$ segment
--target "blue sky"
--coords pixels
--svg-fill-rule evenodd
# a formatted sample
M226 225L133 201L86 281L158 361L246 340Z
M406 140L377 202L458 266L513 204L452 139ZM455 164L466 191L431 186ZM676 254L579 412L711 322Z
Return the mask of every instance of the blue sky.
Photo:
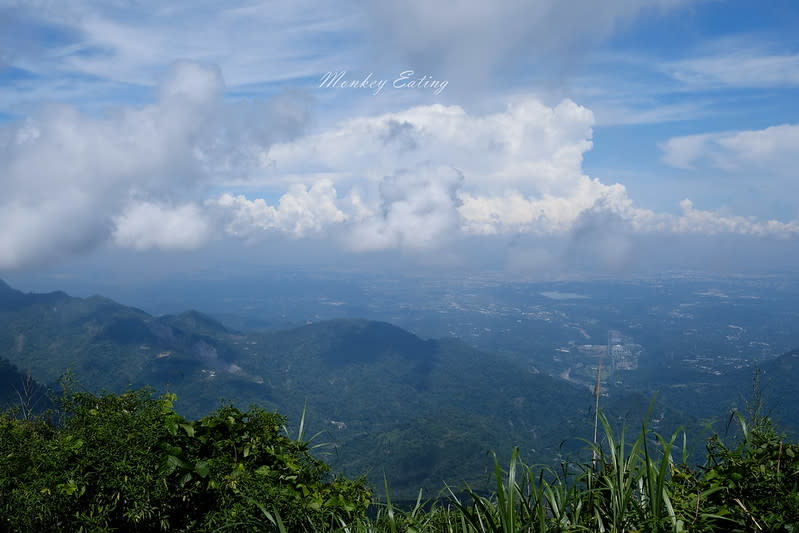
M533 275L569 270L576 254L599 271L628 272L653 245L669 242L679 254L700 255L683 267L718 267L717 247L763 256L761 267L789 269L797 254L799 210L796 164L799 158L799 5L795 1L689 0L508 0L501 2L356 1L110 2L0 1L0 191L0 273L51 272L135 257L165 264L212 262L233 248L243 264L267 261L282 249L299 265L325 250L330 263L374 264L375 257L410 265L464 268L484 249L492 249L493 268Z

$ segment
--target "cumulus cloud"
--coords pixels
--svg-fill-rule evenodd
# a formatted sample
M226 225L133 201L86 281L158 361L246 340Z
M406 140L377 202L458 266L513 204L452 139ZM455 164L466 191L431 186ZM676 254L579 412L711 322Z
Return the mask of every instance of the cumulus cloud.
M377 202L369 206L355 188L345 196L339 196L331 181L324 179L309 186L294 183L275 205L269 205L263 198L249 199L243 195L224 194L206 202L228 234L250 241L256 241L269 234L281 234L294 238L322 235L334 238L351 250L364 251L397 248L425 249L456 235L460 229L457 192L464 177L454 168L422 165L412 170L402 170L383 179L376 188Z
M119 107L101 117L91 116L66 105L49 106L25 120L0 127L0 244L0 268L16 268L87 250L113 238L120 245L182 249L201 245L208 235L198 209L189 205L204 199L208 188L229 168L236 169L239 162L248 167L259 164L268 148L269 137L262 132L272 115L268 104L254 109L241 109L223 102L224 85L218 68L180 61L165 75L157 103L137 108ZM242 111L252 112L248 120L240 120ZM144 221L149 216L160 222Z
M214 200L230 234L252 238L266 232L299 237L310 234L332 235L354 250L363 251L391 248L424 249L442 245L468 235L534 234L567 236L579 248L592 241L597 251L615 250L607 255L607 265L622 259L629 251L625 234L687 233L795 236L795 222L765 221L695 208L690 202L683 202L681 214L656 212L635 206L623 184L607 184L582 172L583 154L592 147L592 112L567 100L552 108L528 97L513 102L502 112L475 116L458 106L421 106L398 112L346 120L329 129L272 146L267 183L292 182L291 190L273 207L264 200L227 195ZM676 141L673 160L688 166L703 151L707 136ZM758 145L746 136L736 135L718 141L720 146ZM760 151L739 149L739 157L752 160L774 151L760 143Z
M324 186L324 201L337 216L320 217L311 211L311 204L294 202L310 220L341 223L347 244L358 251L394 247L425 248L461 233L493 234L510 231L557 231L567 229L570 223L601 196L626 194L622 186L607 186L582 174L582 156L591 146L592 112L567 100L552 108L528 97L513 102L502 112L474 116L458 106L419 106L400 112L345 120L333 128L270 147L270 166L265 185L287 180L295 182L295 188L274 207L264 201L225 196L215 201L216 207L226 207L234 212L227 231L236 235L252 234L245 226L259 230L280 231L297 236L291 219L304 219L304 215L286 216L288 202L321 176L326 177L314 187L333 181L344 194L341 198L332 186ZM319 223L310 227L319 232Z
M256 241L260 232L273 232L284 233L296 239L327 230L330 225L347 221L347 217L337 206L337 193L330 180L323 180L307 188L303 185L293 185L287 193L282 196L276 206L270 206L262 199L249 200L243 195L234 196L228 193L208 201L208 205L216 209L218 217L225 222L225 229L230 235Z
M516 191L507 192L504 196L484 196L467 194L463 194L461 212L464 216L467 232L479 234L493 234L511 232L556 233L568 231L582 213L600 203L608 203L619 208L629 203L625 188L619 184L608 186L595 179L581 175L571 180L572 188L569 194L558 195L549 193L527 197Z
M799 220L784 222L773 220L762 221L751 217L746 217L695 209L692 202L688 199L681 201L682 215L671 220L670 230L677 233L699 233L707 235L724 234L724 233L757 236L774 236L783 238L799 236Z
M459 201L457 193L463 181L463 175L454 168L425 166L403 171L383 179L379 187L381 202L379 212L373 215L362 217L352 229L349 239L350 246L356 250L372 250L403 247L414 249L429 248L458 233L461 223L458 209Z
M624 221L627 232L638 234L664 234L685 235L689 234L712 235L726 234L765 237L790 238L799 236L799 219L786 222L775 220L766 220L727 213L722 210L704 210L695 208L692 200L684 199L679 204L681 213L677 214L660 212L634 207L629 200L621 210L616 206L601 204L587 212L595 216L599 213L605 212L611 214L618 220Z
M338 182L369 181L375 183L403 168L412 168L432 162L460 169L466 174L470 186L491 190L506 188L560 194L570 189L575 176L581 176L582 155L591 148L593 116L591 111L568 100L550 108L534 98L521 98L508 105L504 111L474 116L459 106L432 105L415 107L399 112L350 119L319 133L272 146L269 156L273 162L275 175L293 177L300 182L310 174L329 173Z

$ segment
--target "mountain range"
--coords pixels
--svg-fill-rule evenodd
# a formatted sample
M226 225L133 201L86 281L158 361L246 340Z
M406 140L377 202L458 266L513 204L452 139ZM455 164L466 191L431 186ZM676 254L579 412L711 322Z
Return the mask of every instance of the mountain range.
M6 403L19 398L7 388L28 374L40 383L53 385L67 370L87 389L118 392L143 386L178 393L178 410L191 417L200 416L228 401L244 407L254 404L286 414L295 424L305 408L307 424L329 463L347 475L368 475L374 485L381 486L385 475L397 497L412 497L420 487L434 493L446 483L456 486L488 487L492 465L488 452L494 450L504 458L516 444L530 463L555 464L565 457L578 456L592 432L592 391L511 360L477 350L457 339L422 339L389 323L347 319L323 321L281 331L250 333L231 330L213 318L195 311L157 317L102 297L74 298L62 292L35 295L16 291L0 280L0 360L0 378ZM733 386L747 391L751 380L751 369L700 390L665 389L649 416L654 429L667 433L679 426L698 427L697 418L708 413L691 414L691 404L710 397L723 412L717 397L725 391L728 399ZM656 390L627 388L607 390L601 405L611 418L638 427ZM780 387L789 390L799 369L796 351L764 365L764 375L777 377ZM796 420L796 407L786 400L779 413L787 420Z

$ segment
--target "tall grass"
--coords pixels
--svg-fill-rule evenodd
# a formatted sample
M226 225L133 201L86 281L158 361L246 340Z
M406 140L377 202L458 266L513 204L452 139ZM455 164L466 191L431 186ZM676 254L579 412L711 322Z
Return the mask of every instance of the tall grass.
M593 460L565 465L561 472L545 466L531 466L524 463L517 447L513 450L506 470L494 456L495 491L489 496L482 495L468 488L461 497L449 488L445 500L431 505L422 501L421 492L413 510L399 510L392 505L386 484L386 502L380 505L374 518L342 525L340 530L355 533L401 532L460 533L514 533L599 532L618 533L644 531L656 533L684 531L683 523L677 518L669 497L668 484L675 463L673 452L681 451L681 460L686 461L686 442L684 432L681 450L675 445L681 433L676 433L667 439L643 426L636 439L628 443L623 427L616 433L605 416L599 414L602 439L596 444L587 442Z

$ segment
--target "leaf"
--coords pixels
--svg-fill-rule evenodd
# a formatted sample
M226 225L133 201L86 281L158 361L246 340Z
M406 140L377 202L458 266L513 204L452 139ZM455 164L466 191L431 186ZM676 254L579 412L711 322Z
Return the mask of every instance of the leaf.
M178 457L174 455L167 455L165 462L166 466L167 473L170 474L174 472L178 468L184 469L188 469L187 463Z
M178 428L178 424L174 419L170 418L166 420L165 420L164 424L166 429L172 436L176 436Z
M203 478L207 477L209 473L210 469L207 461L199 461L195 463L194 470L197 474Z

